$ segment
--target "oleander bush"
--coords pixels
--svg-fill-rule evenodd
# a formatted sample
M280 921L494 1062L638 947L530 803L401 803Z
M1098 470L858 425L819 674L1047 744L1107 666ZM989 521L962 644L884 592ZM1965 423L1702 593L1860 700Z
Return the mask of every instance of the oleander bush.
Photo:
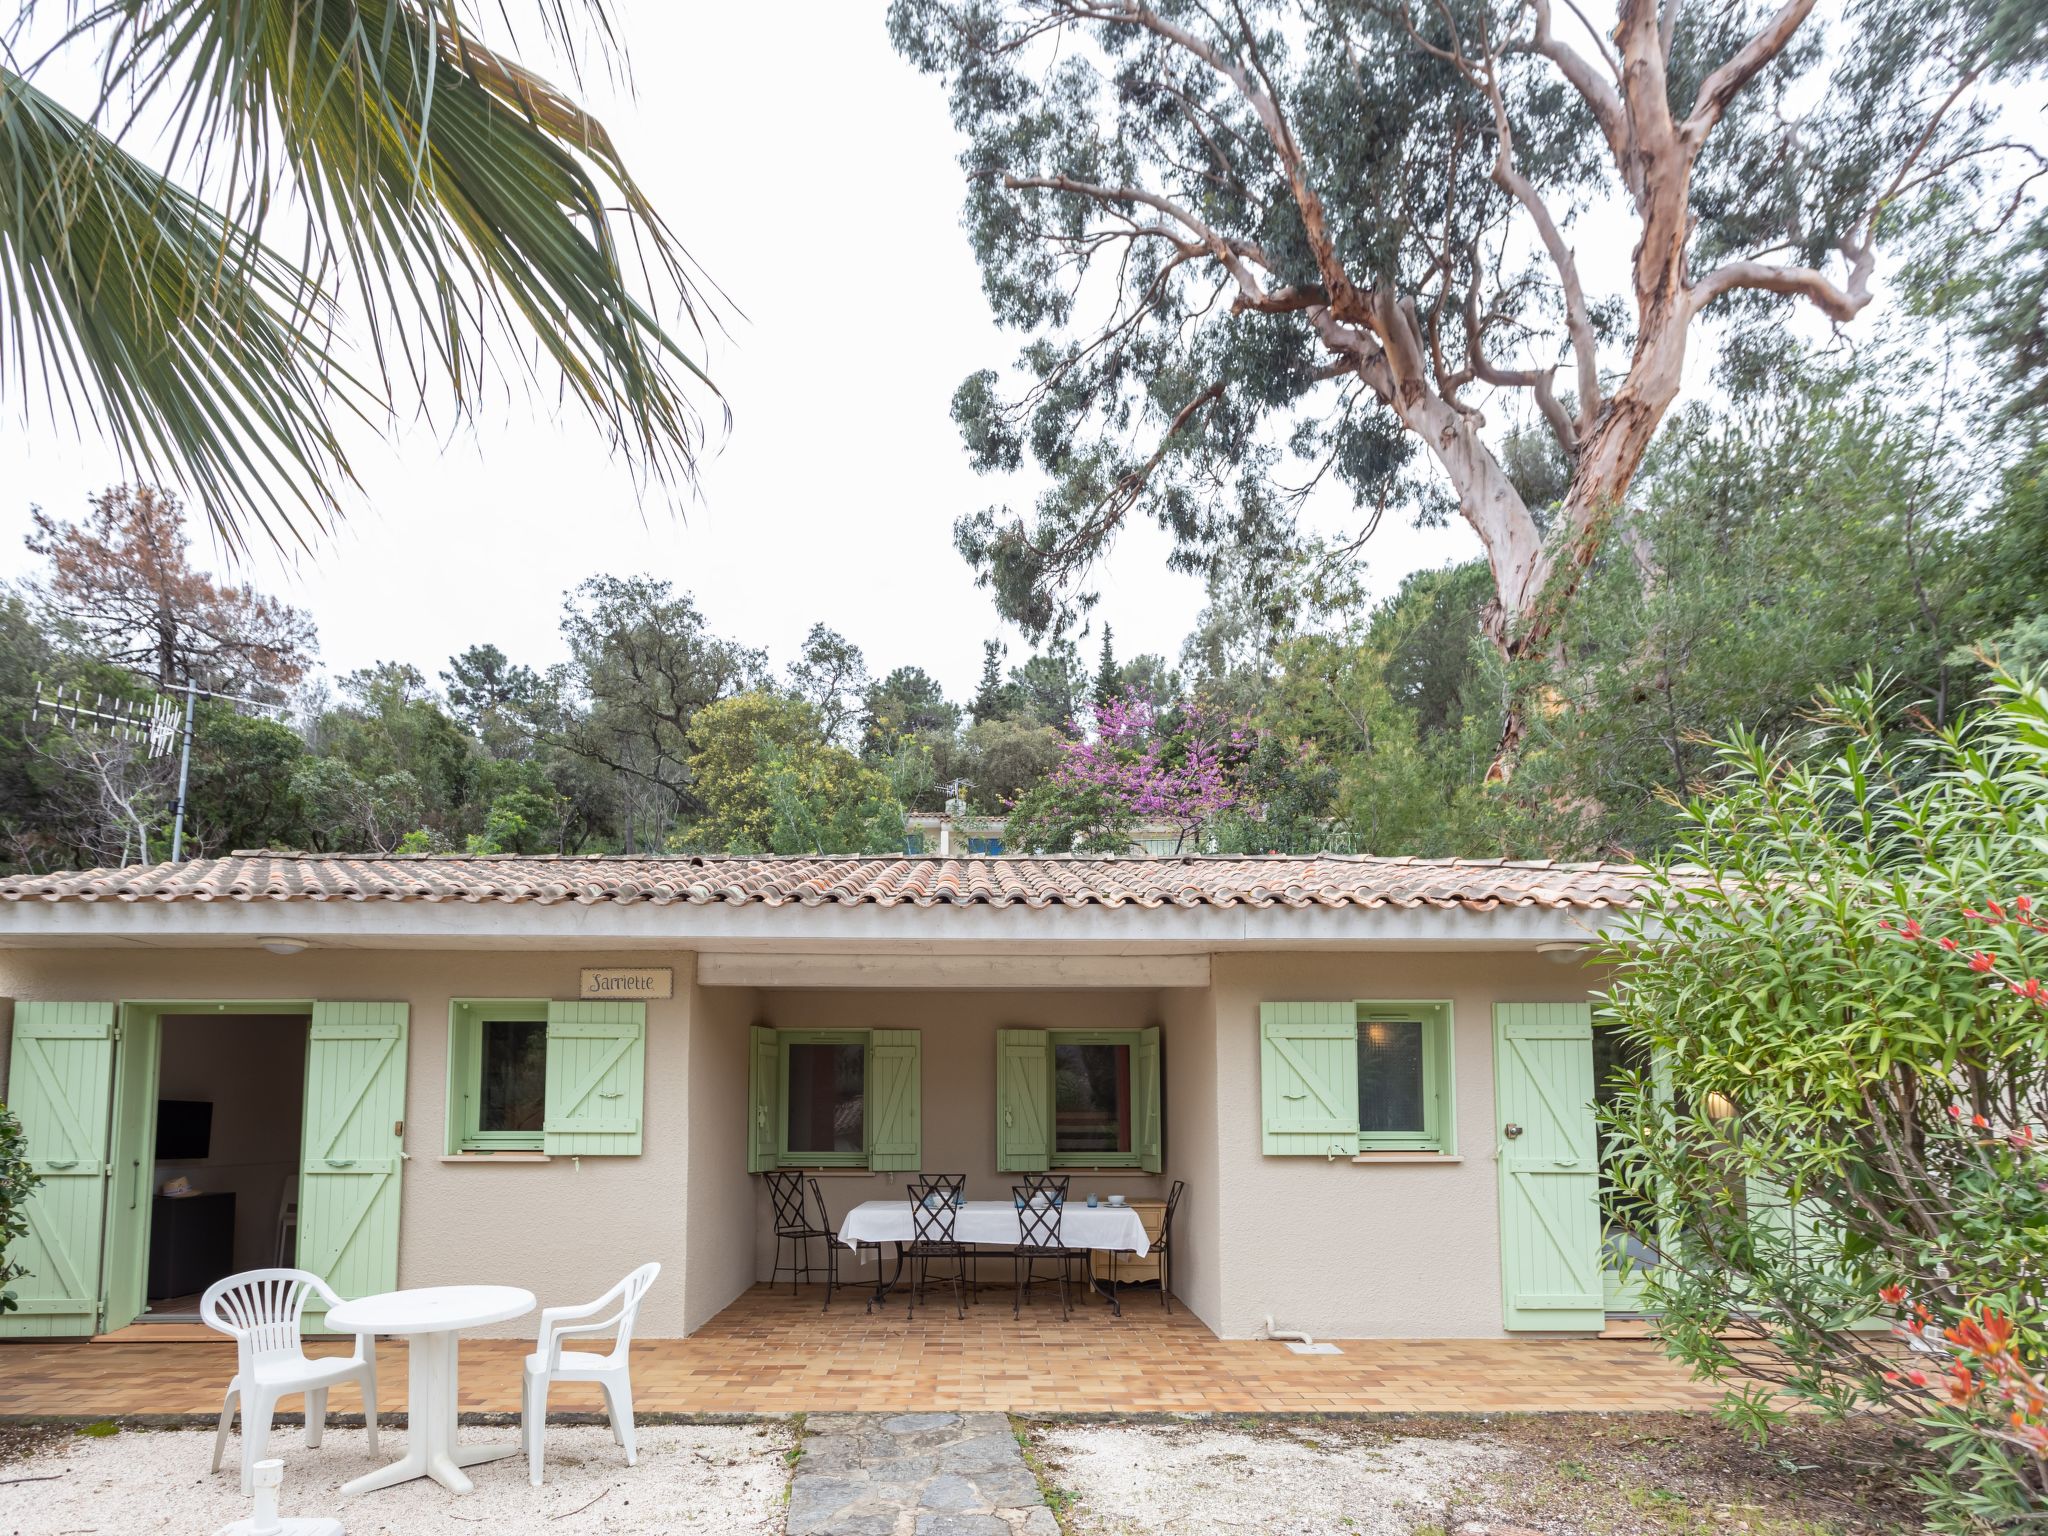
M2048 1264L2048 1000L2048 922L2048 688L2002 673L1982 710L1948 731L1896 721L1872 684L1823 698L1806 733L1778 742L1737 735L1721 746L1717 791L1686 807L1684 836L1647 902L1620 926L1601 1014L1628 1034L1644 1068L1627 1076L1600 1116L1609 1151L1608 1210L1658 1257L1638 1275L1669 1353L1729 1387L1725 1408L1762 1437L1792 1405L1883 1414L1920 1445L1934 1528L1973 1531L2048 1525L2048 1428L2041 1385Z
M26 1207L29 1196L39 1182L27 1157L26 1137L18 1119L0 1101L0 1315L15 1310L18 1302L11 1283L28 1273L14 1258L14 1244L27 1232Z

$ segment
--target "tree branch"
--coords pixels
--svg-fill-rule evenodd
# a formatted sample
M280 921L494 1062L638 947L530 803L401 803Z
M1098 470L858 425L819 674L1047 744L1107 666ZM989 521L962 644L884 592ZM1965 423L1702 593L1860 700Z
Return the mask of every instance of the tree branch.
M1777 13L1738 51L1703 80L1682 131L1691 149L1696 152L1728 107L1750 80L1782 52L1814 8L1815 0L1786 0Z
M1846 323L1862 311L1872 299L1869 283L1875 266L1875 252L1869 244L1856 245L1846 240L1839 246L1850 267L1845 285L1838 286L1818 269L1802 266L1777 266L1754 260L1732 260L1708 272L1688 289L1691 313L1696 314L1721 295L1735 289L1749 289L1807 298L1832 320Z

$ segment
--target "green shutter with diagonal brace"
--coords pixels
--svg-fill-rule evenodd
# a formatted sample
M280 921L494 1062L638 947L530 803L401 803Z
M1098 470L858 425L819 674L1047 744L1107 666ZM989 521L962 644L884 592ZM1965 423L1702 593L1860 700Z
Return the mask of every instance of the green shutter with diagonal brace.
M637 1002L555 1002L548 1004L546 1085L543 1121L543 1150L552 1156L638 1156L642 1150L642 1116L644 1089L645 1004Z
M309 1029L299 1193L298 1265L324 1278L345 1299L396 1288L408 1015L406 1003L315 1002ZM309 1307L309 1319L322 1309Z
M757 1025L750 1028L750 1059L749 1082L750 1116L747 1147L747 1171L752 1172L774 1171L779 1166L780 1050L776 1029Z
M1595 1090L1590 1006L1584 1003L1498 1004L1495 1009L1496 1105L1498 1122L1504 1325L1508 1330L1598 1330L1605 1324L1605 1295L1598 1182L1598 1139L1593 1106Z
M1001 1171L1045 1171L1050 1168L1052 1135L1051 1100L1051 1047L1047 1030L999 1030L997 1038L997 1169Z
M1264 1154L1351 1158L1359 1151L1357 1008L1355 1003L1269 1002L1261 1005L1261 1092Z
M866 1092L873 1107L869 1123L869 1168L875 1171L915 1171L922 1166L920 1032L908 1030L875 1030L870 1033Z
M15 1006L9 1083L10 1107L22 1123L30 1168L42 1180L24 1205L29 1230L6 1253L28 1271L14 1283L19 1310L0 1315L0 1337L89 1335L97 1331L107 1190L108 1136L112 1104L115 1006L112 1002L23 1002Z
M1133 1073L1133 1100L1136 1122L1134 1137L1141 1168L1156 1173L1163 1171L1163 1142L1161 1030L1157 1025L1142 1030L1139 1043L1132 1051Z

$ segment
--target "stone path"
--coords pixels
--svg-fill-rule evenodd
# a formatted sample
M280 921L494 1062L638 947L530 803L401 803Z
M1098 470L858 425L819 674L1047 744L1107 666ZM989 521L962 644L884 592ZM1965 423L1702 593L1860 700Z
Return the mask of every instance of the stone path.
M1003 1413L931 1413L893 1414L811 1414L805 1421L806 1437L790 1490L787 1536L1059 1536L1058 1527Z

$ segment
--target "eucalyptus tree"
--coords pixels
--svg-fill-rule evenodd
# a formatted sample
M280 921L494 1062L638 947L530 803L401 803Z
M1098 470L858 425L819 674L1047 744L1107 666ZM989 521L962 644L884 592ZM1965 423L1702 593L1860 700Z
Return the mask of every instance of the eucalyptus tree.
M641 474L669 483L689 477L702 442L701 369L671 335L670 307L693 326L711 294L596 117L484 36L482 14L509 28L513 6L470 0L24 0L0 43L0 398L41 396L50 418L107 438L137 476L183 487L236 544L258 526L275 538L303 534L339 506L353 480L340 429L347 418L387 419L414 399L473 413L509 372L583 408ZM579 76L592 45L610 67L623 63L605 0L531 0L539 33ZM89 79L77 111L44 82ZM281 213L295 255L267 240ZM127 147L145 137L159 147L155 166Z
M1487 632L1508 660L1549 655L1582 575L1603 546L1658 426L1681 393L1692 338L1706 317L1809 310L1840 326L1867 310L1886 245L1925 211L1992 206L1991 183L2039 165L2030 148L2001 138L1991 92L2036 82L2048 44L2029 0L1854 0L1824 25L1813 1L1620 0L1611 29L1548 0L893 0L889 25L900 52L947 83L968 179L966 222L997 319L1028 333L1017 393L987 369L963 382L953 409L979 468L1014 469L1028 452L1052 477L1030 518L996 507L960 519L955 539L1006 613L1034 630L1060 627L1076 605L1075 585L1135 511L1164 524L1185 567L1297 544L1307 489L1333 479L1349 489L1367 527L1426 478L1480 536L1494 581ZM1541 423L1566 467L1554 505L1536 502L1505 461L1501 426ZM1580 251L1588 238L1633 251L1614 285ZM1523 723L1510 707L1499 768L1510 767ZM1289 450L1311 464L1286 483Z

